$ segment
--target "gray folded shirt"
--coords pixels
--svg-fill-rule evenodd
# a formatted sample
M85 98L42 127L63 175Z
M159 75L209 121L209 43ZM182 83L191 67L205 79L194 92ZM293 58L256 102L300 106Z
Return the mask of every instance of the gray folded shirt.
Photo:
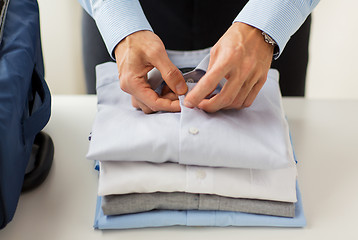
M109 195L103 196L102 203L102 210L105 215L117 215L135 213L149 211L157 209L168 210L211 210L230 211L250 213L286 217L295 217L295 205L291 202L286 202L263 200L254 199L236 198L223 197L218 195L189 193L181 192L172 192L168 193L162 192L156 192L154 193L138 193L115 195Z

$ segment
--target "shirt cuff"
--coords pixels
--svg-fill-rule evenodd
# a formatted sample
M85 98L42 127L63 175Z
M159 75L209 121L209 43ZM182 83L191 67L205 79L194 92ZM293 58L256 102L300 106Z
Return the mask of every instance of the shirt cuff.
M115 0L108 0L106 1L101 1L101 4L96 4L92 6L92 10L93 16L99 29L108 51L112 58L115 59L114 54L114 49L118 43L122 40L127 36L133 33L138 31L145 30L153 31L149 23L146 18L139 2L140 1L126 0L121 1Z
M279 50L275 57L275 60L281 54L290 38L300 27L316 5L318 4L319 0L313 1L302 0L300 1L276 0L263 1L261 0L250 0L245 6L235 19L234 22L241 22L250 25L263 31L269 35L277 44Z

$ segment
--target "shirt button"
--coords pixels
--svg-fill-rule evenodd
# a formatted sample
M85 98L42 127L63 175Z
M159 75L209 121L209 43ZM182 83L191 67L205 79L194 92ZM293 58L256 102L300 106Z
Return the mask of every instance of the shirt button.
M191 78L190 78L185 81L188 83L194 83L195 81Z
M202 179L204 179L206 176L206 172L203 170L197 170L196 173L197 178Z
M197 135L199 132L199 130L198 129L194 127L190 127L189 129L189 133L193 135Z

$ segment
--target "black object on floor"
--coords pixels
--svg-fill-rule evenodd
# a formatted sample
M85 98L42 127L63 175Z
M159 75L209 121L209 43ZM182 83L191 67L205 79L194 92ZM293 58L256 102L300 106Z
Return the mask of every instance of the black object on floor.
M36 136L34 141L32 154L31 158L33 158L33 169L25 174L24 180L22 188L22 192L26 192L35 188L42 184L48 175L51 168L53 162L54 150L54 146L53 142L51 138L48 134L41 131Z

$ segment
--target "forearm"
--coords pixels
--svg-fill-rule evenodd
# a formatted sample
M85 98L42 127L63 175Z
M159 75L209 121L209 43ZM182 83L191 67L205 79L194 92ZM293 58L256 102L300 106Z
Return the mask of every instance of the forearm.
M114 59L114 49L119 42L127 36L137 31L146 30L153 31L145 16L138 0L78 0L85 10L94 18L99 29L108 51Z
M255 27L267 33L274 39L277 44L279 49L278 57L282 52L290 38L299 28L320 0L250 0L234 20L234 22L242 22Z

